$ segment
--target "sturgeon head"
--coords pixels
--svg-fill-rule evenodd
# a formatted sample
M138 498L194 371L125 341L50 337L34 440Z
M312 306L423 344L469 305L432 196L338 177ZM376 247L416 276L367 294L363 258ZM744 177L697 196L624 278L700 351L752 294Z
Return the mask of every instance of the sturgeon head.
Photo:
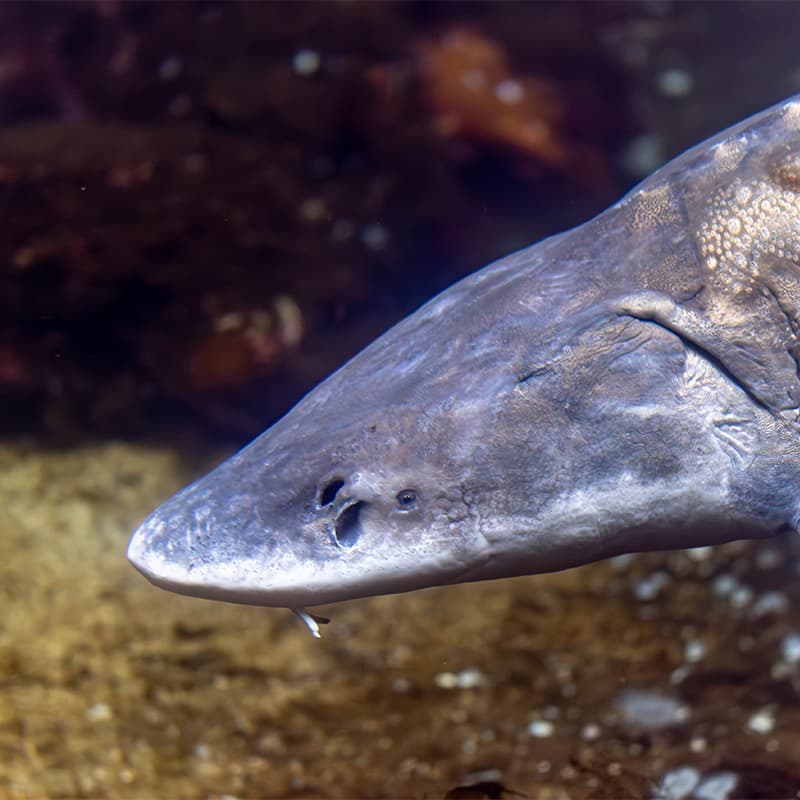
M555 570L630 551L704 545L737 537L766 536L797 525L800 461L798 368L800 301L800 100L793 99L747 120L669 163L608 211L584 225L496 262L451 287L379 338L299 402L288 414L239 453L156 510L131 537L128 557L151 581L177 592L238 602L295 607L466 581Z

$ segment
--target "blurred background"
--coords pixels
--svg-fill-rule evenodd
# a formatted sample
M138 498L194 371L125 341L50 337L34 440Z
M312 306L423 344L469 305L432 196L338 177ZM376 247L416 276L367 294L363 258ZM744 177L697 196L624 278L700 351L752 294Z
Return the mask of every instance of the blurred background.
M800 90L800 59L796 45L800 6L790 3L575 2L571 3L143 3L102 0L70 3L2 3L0 11L0 418L8 432L37 432L56 442L92 435L174 435L178 427L240 443L264 427L325 375L389 325L460 276L512 250L584 220L602 209L667 158L726 125Z

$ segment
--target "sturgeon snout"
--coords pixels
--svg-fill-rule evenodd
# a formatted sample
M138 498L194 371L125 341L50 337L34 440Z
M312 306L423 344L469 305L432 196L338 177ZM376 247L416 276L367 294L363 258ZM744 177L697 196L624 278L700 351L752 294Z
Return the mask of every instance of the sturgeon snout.
M762 537L797 525L800 463L798 354L800 347L800 99L793 98L731 128L666 165L610 209L577 228L502 259L457 283L383 335L300 401L287 415L245 449L156 510L132 536L127 556L156 585L184 594L297 609L313 630L316 623L302 606L431 586L561 569L624 552L705 545L740 537Z

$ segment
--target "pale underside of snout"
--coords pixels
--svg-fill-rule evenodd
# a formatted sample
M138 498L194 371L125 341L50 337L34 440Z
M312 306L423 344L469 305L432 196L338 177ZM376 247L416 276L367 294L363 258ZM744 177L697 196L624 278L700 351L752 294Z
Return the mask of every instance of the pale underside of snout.
M335 548L327 541L316 556L292 547L293 536L265 530L263 540L274 544L261 555L237 555L235 544L221 539L218 551L205 545L204 558L195 562L177 554L170 537L159 536L165 524L156 512L133 534L127 555L133 565L157 586L181 594L245 604L281 607L316 605L375 595L406 592L434 585L458 583L465 572L473 569L487 555L480 547L466 552L462 542L432 542L422 530L418 541L408 541L402 553L390 558L382 547L371 553L368 546ZM180 536L183 547L197 533L190 522ZM203 538L214 537L214 521L203 520ZM464 539L476 539L474 531L464 531Z

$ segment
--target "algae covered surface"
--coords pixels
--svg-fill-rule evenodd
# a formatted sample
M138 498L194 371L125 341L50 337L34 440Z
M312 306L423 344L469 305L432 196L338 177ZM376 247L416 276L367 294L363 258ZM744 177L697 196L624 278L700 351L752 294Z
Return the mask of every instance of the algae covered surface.
M344 604L323 610L333 619L316 641L288 611L230 605L174 596L149 585L124 559L128 533L149 510L212 459L184 458L166 447L109 443L61 451L45 450L28 443L5 443L0 451L0 584L3 612L0 628L0 796L12 798L435 797L513 797L513 790L534 798L699 797L793 797L800 786L800 587L794 538L627 558L551 575L440 589Z

